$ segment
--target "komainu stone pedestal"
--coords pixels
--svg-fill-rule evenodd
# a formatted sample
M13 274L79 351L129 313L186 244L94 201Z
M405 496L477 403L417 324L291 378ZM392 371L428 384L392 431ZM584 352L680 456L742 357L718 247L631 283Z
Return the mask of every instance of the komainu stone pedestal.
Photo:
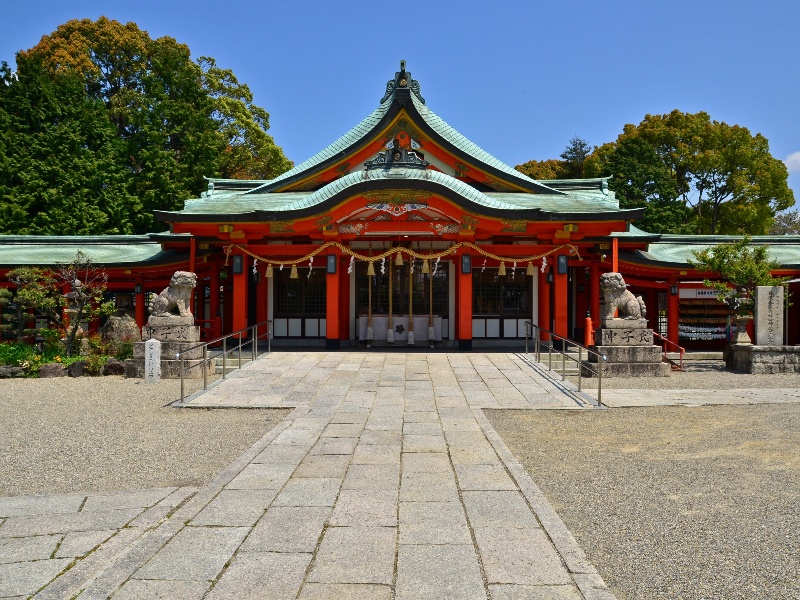
M603 376L630 377L662 377L671 375L670 364L662 362L662 348L653 344L653 330L647 328L647 319L606 319L601 328L595 331L595 350L606 357L603 369ZM598 358L591 355L588 367L596 370ZM589 369L584 367L583 376L593 376Z
M161 378L168 379L176 379L181 377L181 361L176 359L177 354L182 354L184 359L184 378L203 378L203 367L210 372L210 364L202 365L202 347L197 347L200 339L200 328L194 324L194 317L173 316L151 316L147 325L143 327L143 339L158 339L161 343ZM145 348L146 342L138 342L133 344L133 358L125 361L125 372L127 378L143 378L145 374Z

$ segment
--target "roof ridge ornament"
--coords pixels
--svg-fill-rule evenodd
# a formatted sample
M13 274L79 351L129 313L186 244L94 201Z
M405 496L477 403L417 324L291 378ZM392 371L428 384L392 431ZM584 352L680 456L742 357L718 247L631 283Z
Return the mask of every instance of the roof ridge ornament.
M396 72L394 79L388 81L386 85L386 93L380 101L381 105L394 95L395 90L399 88L406 88L413 92L421 103L425 105L425 101L421 94L419 82L411 78L411 73L405 70L406 60L400 60L400 71Z
M389 145L374 158L364 163L367 172L378 168L387 170L394 167L398 167L420 169L426 169L431 164L419 156L417 152L401 147L399 139L395 138Z

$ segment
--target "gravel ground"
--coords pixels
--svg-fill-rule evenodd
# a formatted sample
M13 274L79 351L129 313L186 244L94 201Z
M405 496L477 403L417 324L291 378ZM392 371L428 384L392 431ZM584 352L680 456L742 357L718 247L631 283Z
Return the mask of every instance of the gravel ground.
M800 404L631 408L589 411L486 411L494 426L546 495L618 599L800 598Z
M178 485L201 485L209 481L228 464L283 419L289 411L276 409L240 410L233 409L185 410L164 406L179 397L179 380L166 380L149 385L139 380L120 377L64 378L53 379L0 379L0 496L95 491L114 491Z

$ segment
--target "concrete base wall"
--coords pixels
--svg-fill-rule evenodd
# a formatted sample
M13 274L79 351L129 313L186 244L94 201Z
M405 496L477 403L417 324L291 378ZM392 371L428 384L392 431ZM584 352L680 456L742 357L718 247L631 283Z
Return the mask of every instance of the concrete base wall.
M746 344L730 344L724 354L725 364L728 369L738 372L752 374L800 373L800 346L762 346Z
M607 363L603 365L603 377L667 377L671 376L671 366L667 363ZM583 363L581 376L588 377L596 377L595 371L598 367L597 363Z

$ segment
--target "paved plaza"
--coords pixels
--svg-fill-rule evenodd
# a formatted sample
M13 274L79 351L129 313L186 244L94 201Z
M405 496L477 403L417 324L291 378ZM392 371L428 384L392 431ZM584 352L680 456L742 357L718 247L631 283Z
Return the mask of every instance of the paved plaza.
M526 598L549 599L614 598L562 521L484 416L483 409L556 409L597 410L590 396L542 376L542 369L523 355L504 353L275 352L257 360L186 403L186 407L294 408L288 417L203 487L171 487L124 492L0 498L0 598L235 598ZM631 395L604 389L609 404ZM798 390L787 390L787 401L792 401ZM658 402L652 393L642 401Z

